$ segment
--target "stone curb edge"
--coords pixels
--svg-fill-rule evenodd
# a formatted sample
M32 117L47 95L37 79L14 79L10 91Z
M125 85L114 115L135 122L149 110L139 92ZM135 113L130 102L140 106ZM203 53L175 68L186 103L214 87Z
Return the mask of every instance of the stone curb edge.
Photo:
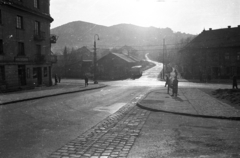
M156 112L168 113L171 114L184 116L195 117L203 118L218 119L225 120L240 121L240 117L235 117L219 116L203 115L199 115L187 113L177 112L164 110L156 109L144 106L145 105L140 104L140 102L146 98L151 92L155 92L153 91L149 92L140 100L140 101L136 103L136 107L137 105L138 107L149 111Z
M103 88L108 86L106 85L100 85L102 86L86 89L76 90L72 91L57 93L56 94L46 95L35 97L28 98L24 99L17 100L4 102L2 103L0 103L0 107L2 105L5 105L15 103L27 101L39 99L44 98L55 96L67 94L79 92L91 90Z

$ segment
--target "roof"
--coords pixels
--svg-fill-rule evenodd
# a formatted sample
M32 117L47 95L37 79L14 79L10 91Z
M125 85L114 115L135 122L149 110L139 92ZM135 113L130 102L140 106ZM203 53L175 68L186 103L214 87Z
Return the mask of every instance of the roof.
M110 53L128 62L137 62L135 61L129 57L123 54L117 53Z
M205 31L205 30L195 38L182 49L182 50L195 48L208 48L227 47L233 47L240 46L240 25L237 27L233 28L229 27L224 29L211 30Z
M134 61L139 62L141 60L137 58L132 56L130 56L128 57L134 60Z

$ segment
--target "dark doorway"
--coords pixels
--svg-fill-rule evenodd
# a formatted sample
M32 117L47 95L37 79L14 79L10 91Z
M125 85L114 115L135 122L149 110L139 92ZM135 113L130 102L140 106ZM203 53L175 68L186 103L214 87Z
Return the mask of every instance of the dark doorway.
M42 68L41 67L37 67L37 73L38 85L42 85Z
M20 86L25 86L26 84L26 69L25 65L18 65L18 77Z

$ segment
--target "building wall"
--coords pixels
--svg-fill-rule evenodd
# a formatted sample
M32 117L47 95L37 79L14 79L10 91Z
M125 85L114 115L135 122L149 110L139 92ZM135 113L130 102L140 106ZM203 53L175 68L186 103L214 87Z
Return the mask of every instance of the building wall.
M16 0L12 0L13 5L0 5L1 16L0 33L0 39L3 40L3 54L0 54L0 65L4 65L5 69L5 82L0 84L6 84L6 89L14 89L31 87L38 86L37 79L33 77L33 69L37 67L42 71L41 76L40 75L42 81L41 84L46 85L51 85L50 79L51 75L49 74L52 64L50 60L50 51L51 47L50 40L50 24L52 20L49 14L49 0L39 0L39 8L34 8L33 4L33 0L23 0L21 3ZM42 40L38 40L34 39L34 33L35 21L40 22L40 27L39 31L44 33ZM26 85L21 84L19 77L19 66L25 66L25 75ZM18 42L23 42L25 55L18 55ZM18 30L16 20L17 16L21 16L23 20L23 28ZM36 45L39 45L41 48L41 53L42 57L37 56L37 50ZM44 67L47 67L47 76L44 76Z
M122 79L130 77L130 71L131 67L135 65L137 63L134 63L128 62L122 59L111 54L109 54L107 55L98 61L98 77L102 79Z
M240 75L240 57L238 57L238 53L240 52L240 48L238 47L228 47L224 48L219 48L199 49L187 50L181 53L181 55L180 62L183 67L184 71L182 73L184 77L194 79L200 79L200 75L204 75L201 77L205 77L210 76L211 79L229 79L235 74Z

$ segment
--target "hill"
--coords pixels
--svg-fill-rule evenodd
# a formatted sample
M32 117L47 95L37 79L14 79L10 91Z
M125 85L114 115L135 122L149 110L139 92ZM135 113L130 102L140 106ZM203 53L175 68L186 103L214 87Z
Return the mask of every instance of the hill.
M162 39L165 38L167 44L172 44L179 43L183 39L192 38L194 35L178 32L174 32L169 28L161 28L163 29L152 27L142 27L129 24L123 24L115 25L108 27L94 24L80 21L74 21L76 22L71 22L55 28L51 29L51 34L55 34L55 35L59 36L58 40L56 44L52 44L52 51L55 53L61 53L66 45L69 48L75 48L73 49L79 48L83 46L87 46L93 48L94 39L94 35L97 34L99 35L100 39L97 43L97 48L111 48L115 47L119 48L125 45L133 46L140 51L144 47L162 46Z

